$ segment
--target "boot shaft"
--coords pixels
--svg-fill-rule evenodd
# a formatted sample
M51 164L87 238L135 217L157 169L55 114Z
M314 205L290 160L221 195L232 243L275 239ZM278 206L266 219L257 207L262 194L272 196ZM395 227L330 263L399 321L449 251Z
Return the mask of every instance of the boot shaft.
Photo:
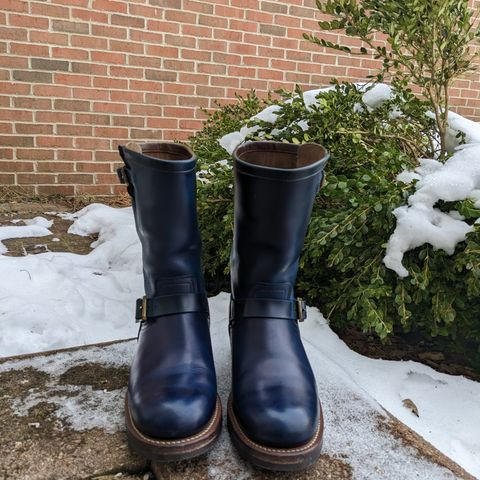
M139 152L120 145L119 150L125 166L122 170L123 178L128 184L128 190L132 198L132 203L137 231L142 245L145 292L148 297L181 293L203 293L204 287L201 266L201 243L196 214L196 158L189 148L182 145L170 143L146 143L139 145Z
M238 299L251 297L264 298L292 299L294 295L293 289L298 268L298 264L315 196L319 189L328 155L324 148L315 144L294 145L277 142L251 142L240 147L234 152L235 208L234 238L231 259L232 296Z

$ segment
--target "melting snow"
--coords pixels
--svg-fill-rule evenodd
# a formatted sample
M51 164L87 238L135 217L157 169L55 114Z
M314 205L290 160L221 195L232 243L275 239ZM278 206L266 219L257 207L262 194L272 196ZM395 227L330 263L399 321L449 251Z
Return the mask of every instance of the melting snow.
M449 255L453 254L457 244L466 239L466 235L474 228L453 212L445 214L435 207L438 201L456 201L471 198L476 200L476 206L480 207L480 202L477 198L480 191L480 144L469 144L458 150L443 164L432 159L420 160L420 167L413 172L404 172L397 179L406 182L411 179L417 179L416 192L408 198L408 205L397 208L393 212L397 219L396 229L389 239L384 262L387 267L393 270L401 277L408 277L408 272L402 264L403 257L406 252L427 243L438 249L442 249Z

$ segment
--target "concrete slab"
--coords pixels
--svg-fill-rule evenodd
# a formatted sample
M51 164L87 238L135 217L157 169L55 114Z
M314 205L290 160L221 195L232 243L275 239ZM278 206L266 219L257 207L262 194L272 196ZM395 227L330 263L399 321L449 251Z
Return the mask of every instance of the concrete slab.
M123 400L129 365L135 346L135 341L128 341L0 360L0 479L30 480L83 479L87 478L100 480L123 479L148 480L154 474L158 480L249 479L289 479L302 480L317 479L348 480L353 478L401 480L417 478L437 480L463 478L469 480L473 478L406 427L391 417L340 380L330 384L325 378L320 384L326 419L325 452L317 464L309 471L297 474L268 473L254 469L240 459L232 448L225 428L216 449L208 455L194 461L151 465L128 450L123 425ZM225 358L228 346L224 345L223 321L212 325L212 335L217 358L220 392L224 405L229 388L228 375L230 367Z

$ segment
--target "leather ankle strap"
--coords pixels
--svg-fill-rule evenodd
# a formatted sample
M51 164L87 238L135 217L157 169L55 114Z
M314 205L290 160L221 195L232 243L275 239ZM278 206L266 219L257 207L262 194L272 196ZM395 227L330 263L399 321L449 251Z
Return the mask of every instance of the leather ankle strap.
M151 318L181 313L194 312L200 312L209 314L208 300L205 294L180 294L176 295L172 295L147 298L146 296L136 301L136 322L146 321Z
M293 300L267 299L259 298L235 299L231 298L230 303L230 322L238 319L252 317L290 319L299 321L303 321L306 317L306 306L304 301L300 298Z

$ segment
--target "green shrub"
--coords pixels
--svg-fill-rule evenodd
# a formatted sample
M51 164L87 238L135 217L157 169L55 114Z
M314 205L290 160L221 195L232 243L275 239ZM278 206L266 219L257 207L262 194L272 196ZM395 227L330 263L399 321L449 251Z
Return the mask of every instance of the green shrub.
M318 305L333 326L355 325L386 340L395 330L420 331L427 336L442 336L462 348L467 344L478 349L480 342L480 228L470 234L467 241L458 246L455 255L450 256L427 245L405 254L404 264L411 274L407 279L400 278L382 264L387 240L395 228L394 208L404 204L415 187L395 181L396 174L415 165L417 156L431 156L436 124L425 114L428 106L405 88L374 110L368 109L362 100L363 92L353 84L345 83L318 95L318 106L307 109L300 91L289 93L281 92L280 110L275 124L256 122L260 129L253 138L273 139L295 143L319 142L333 154L327 168L327 181L316 200L299 270L298 289L310 304ZM233 106L224 107L209 117L204 128L192 140L192 147L199 157L203 172L199 186L199 211L204 250L204 263L208 284L218 289L228 284L228 263L231 245L233 205L232 178L230 156L217 142L220 137L243 126L250 117L268 104L252 95ZM470 201L442 206L445 211L456 208L468 218L477 218L479 213ZM391 110L402 109L403 115L392 118ZM308 128L303 131L301 121L308 121ZM229 160L227 164L216 163L225 159Z

